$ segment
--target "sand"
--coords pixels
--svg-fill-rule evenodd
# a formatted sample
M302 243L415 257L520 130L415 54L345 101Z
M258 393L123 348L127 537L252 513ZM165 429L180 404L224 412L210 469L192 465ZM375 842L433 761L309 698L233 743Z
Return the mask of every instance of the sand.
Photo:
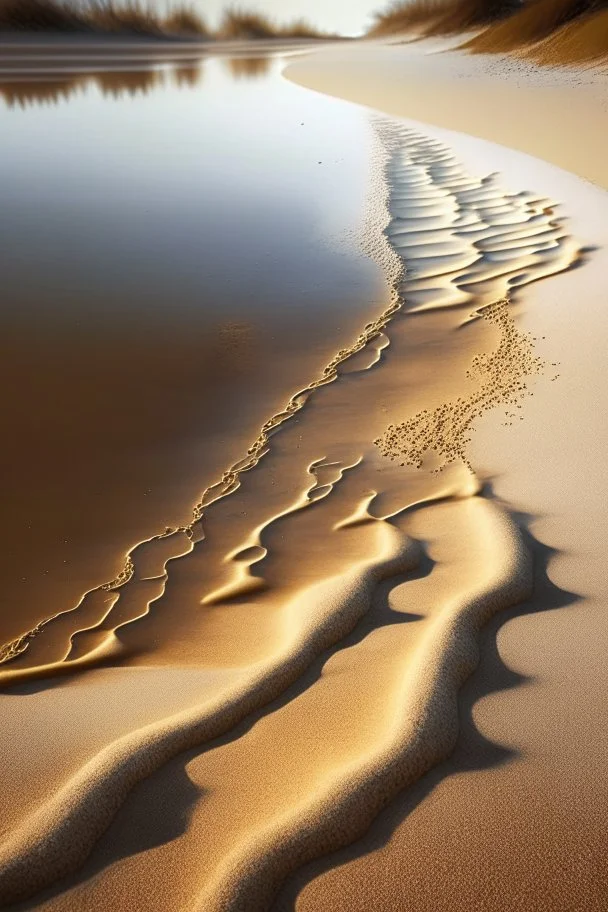
M373 46L318 55L288 68L287 77L388 113L430 122L377 120L376 176L361 244L387 275L387 296L375 313L260 425L194 507L193 522L134 549L123 573L80 607L32 633L26 649L0 669L2 715L16 736L6 746L7 783L0 871L1 900L39 909L227 910L600 909L606 894L605 825L605 573L603 366L605 253L607 194L580 177L599 179L606 165L581 139L546 156L566 167L573 155L580 178L520 152L466 136L475 109L478 134L502 142L503 117L522 115L512 146L550 145L543 131L551 113L528 134L546 91L542 72L526 95L499 70L482 79L479 58L423 56L421 48ZM562 77L583 108L605 90L595 75L578 88L572 74ZM413 99L403 90L404 78L416 71L435 75ZM476 110L481 98L500 92L497 124ZM47 744L40 735L43 724L60 733Z
M365 47L347 48L316 57L314 67L306 63L290 69L288 77L317 89L398 116L403 116L492 141L524 152L572 172L604 188L608 187L608 167L602 145L597 139L608 132L608 90L605 76L600 69L537 66L516 56L494 55L469 55L450 48L454 39L446 47L446 41L434 42L428 49L425 42L382 46L369 42ZM466 105L453 100L467 97Z
M368 53L364 86L346 59L344 68L324 59L291 69L289 76L346 97L384 110L418 118L425 105L425 132L447 142L472 164L490 160L505 178L521 180L554 196L568 214L568 227L594 249L584 267L527 290L517 325L548 342L560 375L557 382L540 387L525 408L530 419L504 431L494 416L479 424L472 449L474 462L487 470L496 493L529 517L526 524L546 547L547 578L538 581L532 607L550 609L492 624L483 639L481 672L462 692L461 738L451 760L423 779L380 819L360 845L301 875L286 890L276 908L319 909L604 909L608 877L604 853L608 792L602 770L606 754L605 655L607 642L604 619L607 596L604 568L606 545L605 494L604 367L607 194L565 172L490 143L479 143L435 126L454 126L459 115L462 129L504 143L507 123L512 128L509 145L531 151L608 187L605 172L593 139L605 113L606 79L576 71L536 71L522 65L484 57L486 74L477 84L478 64L453 54L427 60L420 68L440 63L431 86L411 95L404 90L408 73L415 65L404 48ZM476 101L490 86L500 99L495 115L480 121ZM552 121L552 100L557 90L578 100L561 108L559 122ZM448 83L449 66L461 78ZM532 88L522 86L531 73ZM547 105L540 117L541 97ZM557 143L556 127L564 134Z

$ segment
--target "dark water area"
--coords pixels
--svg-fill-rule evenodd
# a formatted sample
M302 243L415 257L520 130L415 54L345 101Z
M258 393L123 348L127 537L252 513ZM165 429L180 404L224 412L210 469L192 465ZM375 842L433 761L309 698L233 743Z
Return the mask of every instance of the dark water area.
M4 434L0 469L3 528L0 569L3 591L0 640L16 637L36 621L75 603L85 589L114 577L129 546L166 526L187 522L200 492L253 442L262 423L315 374L382 304L387 295L380 269L363 255L354 236L363 221L374 134L363 111L304 90L282 79L280 60L217 58L129 71L18 72L0 82L0 126L4 180L0 186L0 245L2 336L0 417Z

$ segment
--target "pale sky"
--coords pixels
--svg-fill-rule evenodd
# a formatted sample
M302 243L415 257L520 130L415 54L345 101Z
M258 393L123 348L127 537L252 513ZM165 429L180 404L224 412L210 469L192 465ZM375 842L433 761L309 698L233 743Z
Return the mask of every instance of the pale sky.
M210 25L215 26L223 9L230 5L234 5L249 9L255 9L269 14L278 20L285 21L300 17L304 17L319 27L345 34L360 34L369 23L371 12L386 7L388 0L237 0L234 4L232 0L192 0L194 6L199 10ZM158 6L171 5L171 0L156 0Z

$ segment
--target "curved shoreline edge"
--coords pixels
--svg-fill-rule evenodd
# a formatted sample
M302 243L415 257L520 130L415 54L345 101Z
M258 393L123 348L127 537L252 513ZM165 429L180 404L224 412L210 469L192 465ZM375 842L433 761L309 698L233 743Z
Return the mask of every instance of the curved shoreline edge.
M421 130L430 126L500 145L574 174L608 192L608 161L595 137L608 132L608 78L601 68L543 66L508 55L474 55L455 48L439 48L424 41L417 44L379 44L322 51L288 63L283 70L283 77L310 90L369 108L390 118L406 118L418 124Z
M290 821L270 830L245 854L228 859L201 900L203 909L262 909L285 874L295 866L359 836L391 796L418 778L453 749L458 727L456 692L477 663L477 630L494 612L528 598L532 590L532 561L509 514L483 501L502 558L494 584L433 626L407 680L410 687L409 721L398 738L381 747L367 766L356 767L347 781L332 783L328 794L301 811L309 826L296 826ZM418 553L413 543L400 541L389 524L379 523L379 534L385 537L385 561L357 568L347 580L331 581L330 590L304 594L318 607L284 655L264 669L250 669L250 678L232 696L138 731L109 746L91 761L1 848L0 894L5 903L23 898L49 885L81 865L135 783L140 781L176 754L217 737L283 692L323 651L340 642L369 607L375 585L383 578L414 568ZM569 236L561 234L545 201L528 194L507 196L490 181L468 178L444 146L413 136L413 163L392 161L396 192L392 201L392 242L405 263L415 263L403 278L398 307L411 301L421 308L436 306L437 278L445 295L440 307L490 306L521 281L523 267L527 282L569 267L577 253ZM412 250L412 236L431 232L433 245L453 243L437 234L468 235L464 244L448 251L423 252L420 264ZM523 266L520 236L513 255L513 238L523 223L527 233ZM484 251L483 243L501 237L506 246ZM425 210L412 217L411 208Z

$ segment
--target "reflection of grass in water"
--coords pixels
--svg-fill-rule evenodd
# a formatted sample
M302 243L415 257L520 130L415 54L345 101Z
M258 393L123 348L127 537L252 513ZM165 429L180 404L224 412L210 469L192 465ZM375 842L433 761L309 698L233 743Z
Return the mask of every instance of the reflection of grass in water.
M66 79L61 81L15 82L4 84L0 83L0 96L9 108L25 108L31 105L48 105L58 104L76 94L82 87L80 81Z
M144 69L120 71L113 70L67 76L61 80L35 80L0 83L0 96L9 108L19 107L24 108L35 105L58 104L76 95L92 85L96 86L104 97L118 99L127 96L144 96L168 84L166 71ZM175 85L182 88L195 88L202 79L202 64L192 62L176 64L172 71Z
M203 76L203 69L201 61L191 61L178 64L174 67L173 72L175 84L179 87L188 87L195 88L201 83Z
M106 71L100 72L90 77L88 81L93 81L101 91L104 96L110 96L117 98L127 95L134 97L138 95L148 95L154 88L162 86L165 82L164 73L157 70L140 70L126 72Z
M253 79L262 77L268 73L271 65L271 58L262 56L263 57L240 57L226 58L226 63L231 74L235 79Z

